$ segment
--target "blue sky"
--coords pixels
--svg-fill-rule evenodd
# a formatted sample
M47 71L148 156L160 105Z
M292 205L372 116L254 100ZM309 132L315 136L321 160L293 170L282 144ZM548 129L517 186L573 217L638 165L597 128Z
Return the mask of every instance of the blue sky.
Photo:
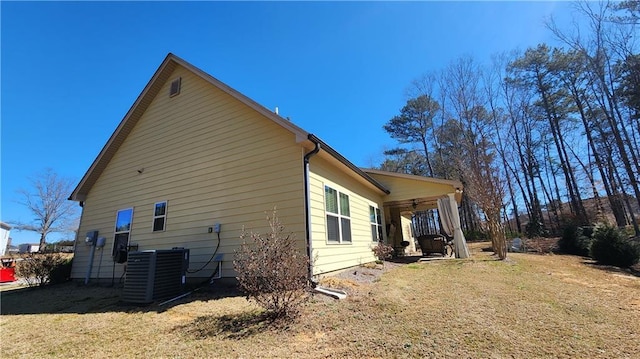
M328 143L358 166L369 167L380 163L383 149L396 145L381 127L406 103L405 91L412 80L427 72L440 70L457 57L469 54L480 62L488 62L491 54L534 46L541 42L556 44L544 25L544 18L552 15L567 27L572 16L571 3L564 2L219 2L1 2L1 221L31 221L32 215L16 202L18 188L29 189L28 178L50 167L60 175L79 181L168 52L172 52L268 108L279 107L280 114ZM13 243L38 242L36 233L11 231Z

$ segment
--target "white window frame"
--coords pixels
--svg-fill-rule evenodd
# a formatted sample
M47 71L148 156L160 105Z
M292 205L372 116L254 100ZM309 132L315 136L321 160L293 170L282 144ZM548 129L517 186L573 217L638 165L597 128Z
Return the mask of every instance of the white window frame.
M153 210L152 231L153 232L162 232L166 230L166 226L168 207L168 201L164 200L166 201L161 201L154 203ZM156 219L160 218L164 219L163 220L163 224L162 229L158 229L158 230L155 229L155 225ZM156 215L156 207L160 204L164 204L164 214L160 215Z
M324 185L325 203L324 207L325 211L325 221L327 230L326 233L327 236L326 239L327 244L352 244L353 240L351 224L352 222L350 214L351 211L350 197L347 193L326 184ZM326 197L327 189L330 189L336 192L337 200L337 209L338 213L330 212L332 211L327 210L327 199ZM329 229L328 217L333 217L338 219L338 239L334 240L329 238L329 234L328 227ZM347 196L347 209L349 214L343 214L340 202L341 195ZM349 236L348 240L343 237L343 220L348 221L349 225Z
M115 234L120 234L129 233L130 235L133 219L134 210L133 207L130 207L128 208L121 209L117 211L115 224L114 226L114 230ZM118 221L121 212L125 212L126 211L131 211L131 213L129 221L129 226L127 230L123 230L119 231L118 228Z
M127 248L130 242L132 225L133 225L134 209L133 207L117 210L115 223L114 226L114 240L113 244L112 253L114 253L118 237L126 234L127 242ZM128 229L124 230L118 230L118 221L121 212L125 212L126 211L131 211L129 221L129 225Z
M380 209L376 205L370 204L369 207L369 219L372 236L372 241L377 243L383 241L382 220L382 215ZM374 214L374 218L371 218L372 209ZM375 227L375 231L376 235L374 237L374 225Z

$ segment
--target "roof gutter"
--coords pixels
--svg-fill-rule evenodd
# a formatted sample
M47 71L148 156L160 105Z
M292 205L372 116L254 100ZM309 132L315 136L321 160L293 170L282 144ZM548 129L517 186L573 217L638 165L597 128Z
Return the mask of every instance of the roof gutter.
M317 137L313 134L309 134L308 139L318 146L322 145L322 149L328 153L350 169L373 185L380 190L386 194L390 194L390 190L356 166L339 153Z
M313 279L313 262L312 258L313 250L312 245L311 224L310 201L309 165L310 158L318 153L321 147L320 143L312 139L313 135L309 134L308 137L314 144L316 148L304 155L304 175L305 199L305 204L304 204L306 224L305 231L308 262L308 279L312 286L315 287L317 283Z

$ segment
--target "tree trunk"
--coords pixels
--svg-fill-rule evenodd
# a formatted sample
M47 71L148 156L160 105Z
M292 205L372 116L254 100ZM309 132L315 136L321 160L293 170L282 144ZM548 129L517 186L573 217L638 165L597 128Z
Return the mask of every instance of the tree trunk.
M558 186L556 175L551 163L549 161L545 161L545 169L547 185L549 188L549 193L547 194L548 202L554 215L554 219L553 221L550 219L551 224L550 225L552 231L553 227L560 228L560 220L563 216L562 207L562 203ZM550 151L549 146L545 143L544 147L546 158L550 158ZM552 187L551 183L551 179L553 179L554 187ZM555 188L555 199L553 196L554 190ZM542 185L542 179L541 180L540 180ZM544 185L543 186L544 191Z
M630 202L629 199L630 196L626 195L627 194L623 192L623 197L622 199L626 206L629 213L629 222L633 225L636 236L640 235L640 228L635 217L633 207ZM620 177L619 172L615 169L615 173L617 180L618 178L618 182L622 183L622 179Z
M38 250L39 252L43 252L45 251L46 243L46 233L41 233L39 244L39 248Z
M498 119L493 108L492 109L492 114L494 118L494 124L496 128L496 137L498 141L497 145L498 153L500 156L504 172L506 176L506 180L510 198L510 202L512 203L515 219L517 226L517 230L520 234L521 230L517 203L516 201L511 178L508 174L511 170L507 160L505 148L503 143L501 134L501 130ZM509 231L513 232L510 221L508 219L508 215L506 212L506 206L504 206L504 210L506 221L509 227Z
M425 154L425 158L427 165L428 172L428 176L433 177L434 175L433 168L430 160L428 148L427 141L426 137L423 137L422 140L423 149Z
M530 219L531 215L531 207L529 199L518 174L514 171L516 170L510 168L512 172L512 174L521 193L523 197L523 199L525 206L525 210L527 213L527 215ZM522 227L519 215L516 217L517 229L518 227L518 232L523 233Z
M609 90L605 81L603 71L597 68L597 65L594 65L596 77L600 83L601 94L605 102L600 104L601 106L609 125L617 148L629 181L639 206L640 206L640 190L627 150L625 143L621 135L618 122L614 113L614 109L613 100L610 95ZM640 235L640 232L636 232L636 235ZM636 167L640 166L640 165L636 163ZM609 108L605 105L608 104Z
M488 209L489 214L486 214L486 218L489 234L491 238L493 250L499 259L503 260L507 258L507 247L506 238L503 225L500 220L500 216L499 209L496 211L490 210Z
M591 147L594 159L607 195L607 199L609 203L617 225L619 227L624 226L626 222L623 205L620 200L618 190L616 189L615 180L611 174L612 172L608 162L606 164L600 154L601 151L597 146L596 136L594 136L593 129L589 124L586 116L581 117L589 145ZM601 139L607 138L606 137L598 119L594 119L593 124L597 134L599 134ZM612 154L612 150L606 143L602 143L606 150L605 153ZM588 102L586 103L589 113L594 113L594 111Z
M537 176L540 183L541 188L545 197L547 201L547 215L549 226L542 226L549 229L549 231L553 233L556 229L555 223L557 223L558 219L556 207L557 202L553 200L549 191L543 181L541 176ZM554 218L551 217L553 212Z
M529 229L532 223L536 226L540 222L542 221L541 208L537 194L537 190L533 178L533 168L530 160L535 157L531 154L532 150L530 145L530 141L527 141L525 150L527 152L526 156L522 151L522 146L517 148L525 184L528 196L530 200L529 205ZM516 129L514 136L516 139L516 143L522 143L518 129ZM530 131L525 131L525 134L530 134Z
M513 212L515 220L516 226L516 232L521 233L522 233L521 225L519 217L519 212L517 202L515 197L515 193L513 189L513 184L512 184L510 176L507 176L507 186L509 193L510 198L513 208ZM506 167L505 169L505 173L508 173ZM506 206L505 209L506 211ZM511 231L511 226L510 229Z
M564 175L569 197L570 206L581 224L586 224L586 214L579 194L579 190L570 164L567 156L564 138L559 123L558 115L552 105L547 92L543 84L542 75L536 68L536 79L539 93L541 97L544 111L551 129L552 136L558 155L558 159Z

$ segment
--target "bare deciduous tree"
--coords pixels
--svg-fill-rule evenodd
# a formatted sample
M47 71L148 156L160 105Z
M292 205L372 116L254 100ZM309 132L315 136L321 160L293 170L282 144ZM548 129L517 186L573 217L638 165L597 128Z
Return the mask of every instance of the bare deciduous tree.
M491 117L485 106L487 101L482 90L482 69L469 57L462 57L451 63L444 74L443 82L447 85L446 90L447 98L453 110L451 114L459 125L458 132L462 135L458 145L463 154L454 159L456 165L462 174L462 180L465 185L465 191L472 200L478 205L485 217L485 222L491 238L494 251L501 260L507 258L507 250L506 239L503 224L501 220L501 212L503 208L504 188L504 181L496 154L496 147L493 141L495 137L495 128Z
M496 220L503 190L502 213L505 223L516 222L515 229L531 237L542 235L558 235L564 226L571 224L584 225L613 219L619 227L630 226L640 235L640 224L637 213L640 199L640 60L638 53L637 28L640 15L640 0L594 2L582 0L575 2L575 16L583 21L574 21L574 28L560 29L551 17L546 26L562 45L559 49L543 44L495 60L490 73L469 56L460 58L441 71L414 80L407 95L414 100L384 128L405 147L385 153L385 168L419 174L423 167L434 176L460 180L465 186L462 208L462 228L469 231L493 229L502 232ZM473 218L485 217L484 228L475 226ZM493 204L488 200L485 196L497 199Z
M40 234L40 251L44 250L46 243L47 236L52 233L63 233L75 231L74 225L77 225L77 211L75 203L67 199L73 188L73 180L59 177L52 169L47 169L29 180L32 186L31 190L22 189L17 192L22 196L18 202L26 207L35 216L31 223L11 222L16 230L32 231Z

